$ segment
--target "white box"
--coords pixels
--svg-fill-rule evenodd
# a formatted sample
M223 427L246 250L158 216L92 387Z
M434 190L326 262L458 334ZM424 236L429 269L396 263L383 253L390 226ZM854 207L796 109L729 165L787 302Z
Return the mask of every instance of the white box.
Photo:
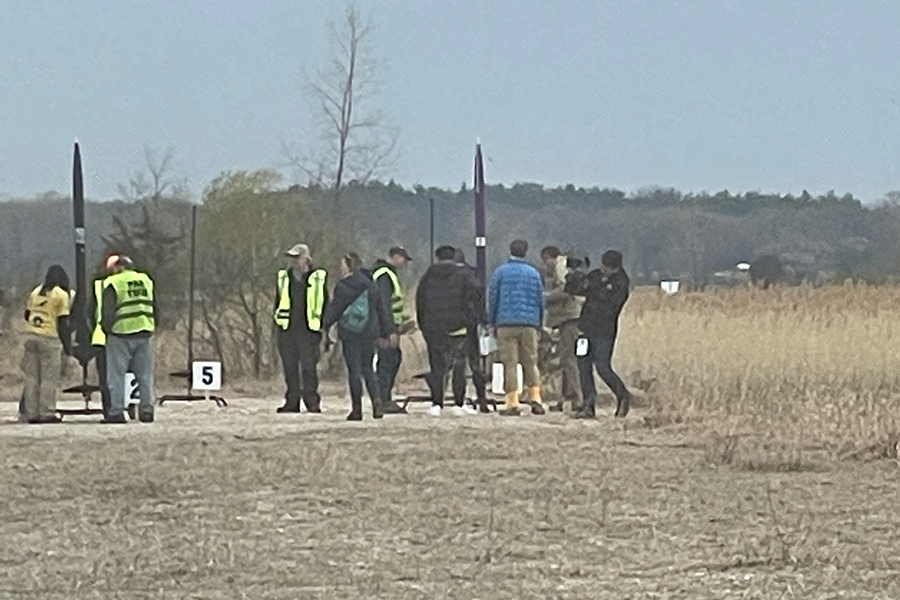
M505 394L504 385L504 369L502 363L493 363L492 368L492 380L491 385L493 394L501 395ZM520 363L517 367L518 391L520 394L523 390L523 371L522 366Z
M192 365L192 388L196 390L206 390L215 391L221 389L222 375L221 363L217 361L194 361Z

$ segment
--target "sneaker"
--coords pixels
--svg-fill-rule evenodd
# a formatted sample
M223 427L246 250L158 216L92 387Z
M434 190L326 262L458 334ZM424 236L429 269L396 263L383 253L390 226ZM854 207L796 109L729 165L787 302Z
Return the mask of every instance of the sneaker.
M467 404L462 407L461 407L465 415L470 416L476 415L478 414L478 410L477 410L473 407Z
M347 416L346 420L349 421L362 421L363 417L361 413L353 412L352 412Z
M558 402L550 406L548 410L551 412L563 412L564 410L564 406L562 402Z
M127 414L130 420L137 420L137 404L129 404L126 409Z
M154 414L152 413L143 413L145 414L140 414L139 413L138 418L141 423L153 423L154 421Z
M127 420L124 414L120 414L116 415L111 415L104 417L101 421L102 424L126 424Z
M442 407L437 405L432 405L428 410L428 414L433 417L440 417L442 413Z
M59 423L63 420L57 415L45 415L39 417L26 420L30 424L46 424Z
M595 410L592 406L586 403L574 416L575 419L592 419L596 418Z
M408 414L406 409L400 405L393 401L391 401L384 404L381 408L383 414Z
M545 415L545 410L542 404L538 403L531 403L531 415Z
M622 418L626 417L630 410L630 403L631 399L630 395L618 400L617 404L617 408L615 413L615 417Z
M380 402L376 400L372 404L372 413L373 419L382 419L384 414L381 406Z
M518 406L513 408L504 408L498 411L499 416L513 416L517 417L521 415L521 410Z
M276 413L299 413L300 409L299 405L295 406L286 404L281 406L276 409Z
M472 406L465 405L461 406L455 406L451 409L453 415L461 417L473 415L478 414L478 411L471 407Z

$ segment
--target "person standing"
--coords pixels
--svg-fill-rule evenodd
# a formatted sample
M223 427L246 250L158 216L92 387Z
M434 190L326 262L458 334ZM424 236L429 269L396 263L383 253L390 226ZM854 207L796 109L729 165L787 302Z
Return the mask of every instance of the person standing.
M399 340L389 307L383 303L381 295L367 271L363 270L361 260L357 254L351 252L341 259L341 278L334 289L334 296L323 315L323 327L327 335L331 326L337 324L343 355L348 372L348 380L351 397L351 411L346 420L362 421L362 385L364 380L368 390L372 407L373 418L380 419L383 415L378 384L373 365L376 342L396 345Z
M110 394L108 384L106 358L106 337L102 325L102 303L105 280L113 271L119 259L119 255L113 254L106 258L103 271L93 282L93 296L90 310L92 330L91 341L98 378L98 385L100 389L102 413L104 417L108 417L110 409Z
M473 304L477 294L471 278L455 261L456 250L451 246L440 246L435 253L437 262L429 267L419 282L416 294L416 304L417 322L426 342L430 368L427 380L433 404L428 412L433 416L441 416L445 392L448 375L460 365L464 367L467 355L468 327L473 319ZM478 412L465 404L465 387L459 388L454 386L455 415L473 414Z
M68 276L60 265L52 265L47 270L43 284L35 288L28 297L24 313L25 325L24 353L21 366L25 378L20 419L33 424L60 422L60 417L55 413L60 374L60 358L62 354L71 355L71 339L68 321L70 300Z
M142 423L152 423L154 419L155 394L154 385L154 360L152 342L157 320L157 307L153 281L148 274L135 270L133 260L121 254L112 266L113 273L103 281L104 290L101 301L102 329L106 339L107 382L109 390L109 410L102 422L109 423L126 423L124 412L125 376L128 371L133 372L137 382L139 395L138 418Z
M466 335L466 361L459 361L453 368L452 379L452 386L454 397L464 396L467 385L466 376L466 362L468 363L476 393L479 410L484 413L489 412L486 391L486 378L482 362L480 342L479 327L487 328L487 320L483 285L479 282L475 268L467 263L463 249L457 248L454 259L456 263L470 279L474 292Z
M538 352L539 330L543 321L543 284L539 270L525 260L529 244L523 240L515 240L510 245L510 259L496 270L491 278L489 292L489 323L496 335L499 353L504 373L505 409L499 411L501 415L517 417L520 413L517 366L521 364L532 414L540 415L544 414L541 397L540 376L538 365Z
M313 266L309 248L306 244L297 244L286 252L290 262L289 268L278 272L274 316L277 327L277 344L283 368L286 385L285 403L275 411L281 413L299 413L301 398L308 412L321 413L317 366L321 356L322 332L322 317L329 301L326 283L327 274L325 270Z
M584 299L565 292L566 279L569 271L567 267L567 257L563 255L558 247L549 246L542 249L541 256L544 267L545 313L545 325L549 330L558 329L559 335L555 353L562 376L562 398L551 410L562 412L565 401L570 402L573 411L578 412L581 407L581 390L576 347L579 334L578 320Z
M617 400L615 416L624 418L629 412L632 395L610 364L618 331L618 322L621 311L629 296L630 281L622 265L622 254L615 250L609 250L602 255L600 267L584 275L580 272L572 273L566 287L567 292L585 297L579 320L579 327L587 343L587 350L578 360L584 405L575 418L587 419L595 417L596 391L593 373L594 366L603 381L613 392Z
M405 333L410 322L405 313L405 293L399 277L399 271L412 261L411 255L401 246L395 246L389 249L387 260L377 260L373 268L373 278L381 294L383 303L390 307L393 321L400 334ZM385 414L406 414L406 410L394 401L392 396L397 374L403 359L400 345L382 345L377 352L377 363L376 372L382 397L382 407Z

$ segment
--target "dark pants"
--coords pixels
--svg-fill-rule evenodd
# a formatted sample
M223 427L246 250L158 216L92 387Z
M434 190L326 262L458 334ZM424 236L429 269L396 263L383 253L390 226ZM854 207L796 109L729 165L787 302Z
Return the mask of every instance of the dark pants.
M486 377L482 365L477 328L472 328L467 335L466 342L466 357L479 402L486 401ZM464 402L467 383L466 378L466 361L457 361L453 367L452 384L453 394L457 404L462 405L461 398Z
M320 409L320 397L318 391L318 378L317 367L320 357L321 334L307 331L289 331L279 331L277 343L284 373L287 390L285 397L285 405L291 409L299 408L301 397L307 409L313 411Z
M589 346L587 355L578 357L578 362L583 398L587 402L592 406L596 400L597 394L593 374L593 367L596 367L597 372L602 380L613 392L617 400L622 400L630 397L630 393L621 379L612 368L611 361L615 343L615 338L601 338L589 339Z
M104 346L94 346L95 356L95 363L98 379L98 386L100 389L101 401L101 405L104 417L108 416L111 407L109 387L107 381L106 350Z
M380 401L378 382L373 367L373 361L375 350L375 339L361 336L343 335L341 339L343 356L348 370L348 381L351 398L351 412L355 414L362 414L362 385L364 380L374 409Z
M392 394L396 379L402 360L402 353L400 347L396 348L379 348L376 374L378 381L378 388L381 395L381 399L384 404L389 406L393 401Z
M467 353L467 336L451 336L446 333L430 333L425 335L430 370L427 379L433 405L443 406L444 395L449 374L460 365L464 370ZM465 386L463 385L461 390L454 388L454 400L457 406L464 405Z

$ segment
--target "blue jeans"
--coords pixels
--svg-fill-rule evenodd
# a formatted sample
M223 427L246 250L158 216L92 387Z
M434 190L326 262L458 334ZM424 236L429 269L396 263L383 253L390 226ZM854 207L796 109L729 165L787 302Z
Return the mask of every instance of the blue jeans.
M364 380L374 409L380 401L380 393L379 384L373 368L373 362L376 341L372 338L349 334L341 335L342 350L348 372L348 381L351 398L351 411L355 414L362 414L362 386Z
M122 417L124 412L125 376L129 370L133 372L138 383L139 397L139 415L152 416L154 412L155 397L154 384L154 363L151 337L141 336L126 336L108 335L106 349L107 381L110 401L108 417Z
M578 356L578 363L582 392L584 400L592 404L596 401L597 394L593 374L593 368L596 367L597 372L602 380L613 392L617 400L621 401L631 396L624 383L610 365L615 344L615 338L600 337L589 339L589 347L586 356Z

